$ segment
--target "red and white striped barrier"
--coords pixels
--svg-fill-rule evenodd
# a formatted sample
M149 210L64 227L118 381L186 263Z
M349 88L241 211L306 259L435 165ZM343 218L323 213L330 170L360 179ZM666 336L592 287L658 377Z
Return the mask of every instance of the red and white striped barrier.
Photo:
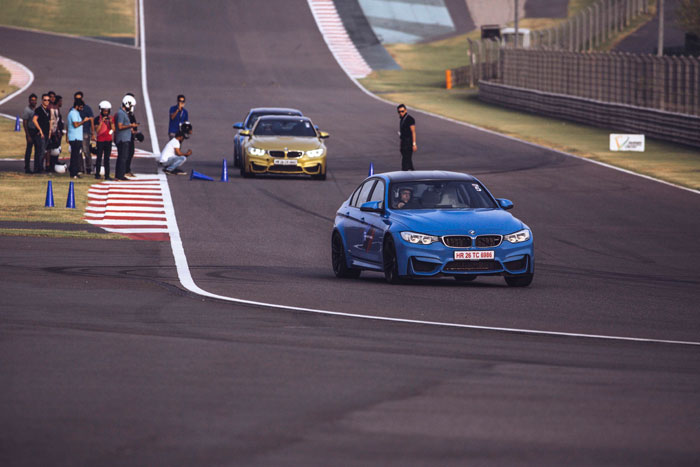
M312 13L321 32L330 50L336 59L351 77L356 78L364 78L372 72L372 68L367 63L359 52L350 38L338 14L336 7L332 0L308 0Z
M85 211L84 219L91 224L96 225L107 231L121 234L133 239L157 241L170 241L162 193L161 182L157 175L139 175L127 181L106 181L90 186L88 193L88 204Z

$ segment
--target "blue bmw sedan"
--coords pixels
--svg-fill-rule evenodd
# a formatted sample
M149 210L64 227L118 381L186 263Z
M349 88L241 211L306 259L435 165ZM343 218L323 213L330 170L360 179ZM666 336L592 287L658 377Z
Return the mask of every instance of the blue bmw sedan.
M451 276L460 281L469 281L483 275L502 275L509 286L519 287L530 286L534 276L534 259L533 236L529 227L508 212L514 206L510 200L494 198L480 181L467 174L443 171L408 171L378 174L365 179L337 211L331 242L332 264L335 275L341 278L357 278L363 269L383 272L388 283L397 283L409 278Z

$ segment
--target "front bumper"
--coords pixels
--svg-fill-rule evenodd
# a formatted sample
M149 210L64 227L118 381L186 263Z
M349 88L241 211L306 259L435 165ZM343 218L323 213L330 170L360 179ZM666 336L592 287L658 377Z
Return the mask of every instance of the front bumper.
M274 158L270 156L255 156L247 155L248 169L251 173L260 174L268 173L273 174L285 174L318 175L326 173L326 156L312 158L305 156L297 158ZM275 160L283 160L286 164L275 164Z
M514 244L504 241L497 247L478 248L474 247L464 248L450 248L441 243L437 242L427 245L415 245L400 239L396 243L400 274L417 277L428 277L440 275L490 275L521 274L533 272L534 256L534 244L532 239L525 242ZM494 259L470 260L454 260L454 251L494 251Z

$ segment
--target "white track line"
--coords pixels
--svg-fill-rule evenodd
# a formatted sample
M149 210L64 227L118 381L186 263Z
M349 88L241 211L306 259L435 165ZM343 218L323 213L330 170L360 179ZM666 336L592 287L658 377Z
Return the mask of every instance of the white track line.
M158 174L163 190L163 197L168 225L168 231L179 280L183 287L190 292L206 297L234 303L284 310L305 312L333 316L346 317L388 322L434 326L451 328L494 331L519 334L524 334L560 337L572 337L612 341L633 342L658 343L696 346L700 346L700 342L657 339L575 333L474 325L406 319L337 312L328 310L299 307L240 299L207 292L196 285L191 274L177 223L174 207L166 176L160 169ZM148 96L146 80L146 40L143 9L143 0L139 0L140 22L140 28L142 41L141 54L141 68L143 92L144 97ZM154 126L150 125L153 118L150 103L147 99L145 105L149 120L151 139L154 143L154 149L157 142L157 138Z

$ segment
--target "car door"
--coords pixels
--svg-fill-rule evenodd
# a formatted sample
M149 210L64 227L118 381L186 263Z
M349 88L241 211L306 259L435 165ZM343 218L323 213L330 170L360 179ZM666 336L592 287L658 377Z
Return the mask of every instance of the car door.
M385 218L381 212L366 212L360 211L359 223L361 224L362 234L362 244L357 253L357 257L370 262L380 264L382 263L382 248L384 233L388 226L385 221ZM380 205L383 209L385 205L385 184L383 180L379 179L370 192L366 202L371 202L376 201L381 203Z
M359 192L358 196L354 196L345 210L346 222L346 230L345 228L347 247L353 258L359 259L363 257L361 254L363 250L365 242L364 235L365 231L364 220L366 213L360 210L360 206L367 201L372 190L377 181L376 179L371 179L364 182L358 190Z

